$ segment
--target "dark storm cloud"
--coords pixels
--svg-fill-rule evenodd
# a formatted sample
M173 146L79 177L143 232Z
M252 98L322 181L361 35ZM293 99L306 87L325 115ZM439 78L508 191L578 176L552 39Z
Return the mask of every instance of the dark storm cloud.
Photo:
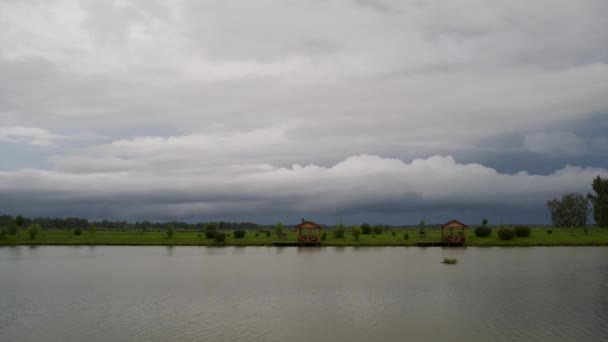
M4 211L43 215L131 218L258 218L271 222L313 215L330 221L371 218L393 222L493 215L513 221L547 221L544 200L567 191L587 192L593 175L606 173L608 100L607 5L602 0L568 1L423 1L357 0L276 2L268 1L96 1L60 0L44 2L0 1L0 150L7 161L0 165L0 204Z

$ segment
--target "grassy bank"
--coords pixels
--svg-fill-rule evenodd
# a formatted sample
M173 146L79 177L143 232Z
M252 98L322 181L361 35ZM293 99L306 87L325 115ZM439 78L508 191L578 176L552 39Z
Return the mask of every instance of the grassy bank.
M223 244L218 244L214 240L206 239L201 232L176 232L174 236L169 239L164 232L122 231L103 231L91 232L85 231L79 236L75 235L70 231L41 231L34 239L30 239L27 231L21 231L16 235L10 235L0 239L0 245L174 245L195 246L199 245L258 246L269 245L277 239L273 232L269 238L264 232L248 231L244 238L237 239L230 235ZM583 228L568 229L544 227L545 228L533 228L530 237L516 237L512 240L504 241L499 239L494 228L491 235L485 238L475 237L472 229L467 232L467 245L472 246L608 246L608 229L589 228L586 235ZM326 246L411 246L420 241L440 241L440 230L427 229L426 238L419 238L417 230L398 230L386 232L380 235L362 235L357 242L348 230L344 238L337 239L332 236L331 231L327 231L327 239L321 243ZM292 241L296 240L295 232L287 232L287 240ZM406 232L410 235L408 241L403 237ZM547 233L550 228L553 234Z

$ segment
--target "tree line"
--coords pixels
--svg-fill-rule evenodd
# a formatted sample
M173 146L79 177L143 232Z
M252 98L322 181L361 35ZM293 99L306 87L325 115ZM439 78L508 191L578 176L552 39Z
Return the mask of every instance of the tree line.
M140 221L136 222L101 220L89 220L82 218L71 217L69 218L50 218L46 217L36 218L28 218L21 215L14 216L8 215L0 215L0 227L8 227L14 225L21 227L28 227L33 224L39 225L41 229L50 230L79 229L83 230L93 228L103 230L118 230L116 231L139 230L164 231L171 227L177 230L203 230L209 222L203 222L191 223L178 221L162 222ZM212 222L220 229L233 230L240 229L251 230L262 229L265 227L258 224L250 222L221 222Z
M579 227L586 226L589 215L593 212L593 217L597 225L602 228L608 228L608 178L603 178L598 175L593 180L592 185L593 193L589 193L585 195L578 193L570 193L562 195L561 197L548 200L546 204L551 214L551 219L554 226L559 227Z

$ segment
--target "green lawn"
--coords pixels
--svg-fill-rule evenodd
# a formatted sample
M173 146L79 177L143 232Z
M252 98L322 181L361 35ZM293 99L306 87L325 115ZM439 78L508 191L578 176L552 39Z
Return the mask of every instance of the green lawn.
M41 231L33 240L29 238L27 231L21 231L15 236L7 236L0 239L0 245L219 245L213 240L206 239L202 233L177 231L172 238L168 238L164 232L153 232L131 231L126 232L112 231L82 232L82 236L77 236L68 231L54 231ZM608 229L589 228L586 235L583 228L569 229L545 227L543 228L533 228L531 236L524 238L515 237L512 241L503 241L498 239L495 227L490 237L484 238L475 237L472 229L467 231L467 245L472 246L588 246L595 245L608 246ZM321 243L327 246L412 246L419 241L440 241L440 231L436 229L427 229L427 238L419 238L417 230L395 230L395 235L389 232L374 236L363 234L357 242L348 229L343 239L334 239L331 231L327 231L327 239ZM269 245L277 239L273 232L269 238L265 233L260 232L256 238L256 231L247 231L247 235L240 240L230 236L223 245L238 246L252 246ZM296 241L295 232L289 231L287 235L287 241ZM407 231L409 239L405 240L404 235ZM552 230L552 234L547 233L548 228Z

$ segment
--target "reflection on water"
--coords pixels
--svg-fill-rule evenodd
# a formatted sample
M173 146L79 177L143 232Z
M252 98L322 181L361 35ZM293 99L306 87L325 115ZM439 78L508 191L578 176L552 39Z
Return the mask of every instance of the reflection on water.
M0 341L179 341L183 340L252 341L401 341L405 340L496 341L530 340L535 341L608 341L608 248L581 247L567 248L479 248L457 249L388 247L378 248L331 247L323 248L227 247L88 247L0 247ZM446 265L439 263L446 257L458 258L458 265Z

